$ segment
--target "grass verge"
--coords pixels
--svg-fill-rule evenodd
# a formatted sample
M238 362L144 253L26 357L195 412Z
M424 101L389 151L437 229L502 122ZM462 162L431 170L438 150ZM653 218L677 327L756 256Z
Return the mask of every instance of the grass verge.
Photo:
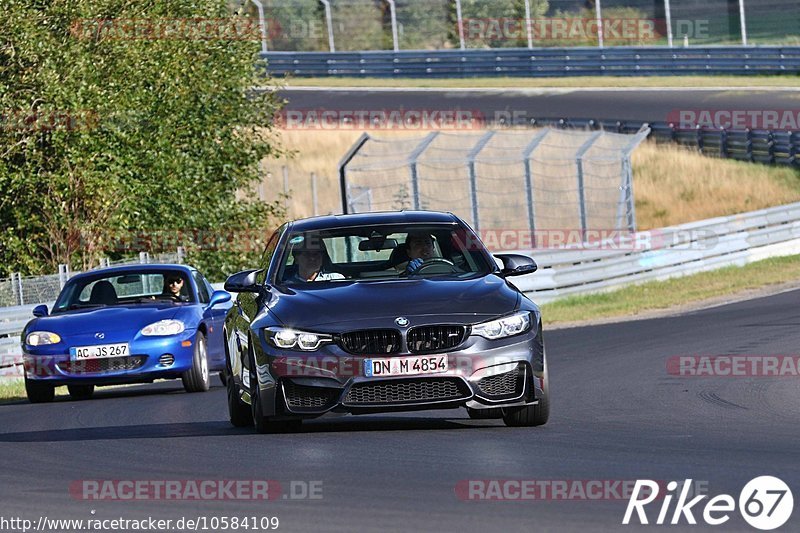
M25 399L26 397L24 382L21 378L10 378L4 377L0 379L0 403L5 403L13 401Z
M669 280L650 282L606 293L572 297L542 305L542 314L546 324L555 324L631 316L647 311L672 308L716 297L731 295L744 291L788 282L800 279L800 255L766 259L740 267L730 267Z
M350 87L357 88L380 87L421 88L500 88L509 89L532 88L594 88L611 87L634 88L665 87L684 88L723 87L727 88L744 87L770 87L797 88L799 79L797 75L756 75L752 76L676 76L616 77L612 76L540 78L508 77L482 78L425 79L411 78L405 79L361 78L285 78L286 88L297 86L320 87Z

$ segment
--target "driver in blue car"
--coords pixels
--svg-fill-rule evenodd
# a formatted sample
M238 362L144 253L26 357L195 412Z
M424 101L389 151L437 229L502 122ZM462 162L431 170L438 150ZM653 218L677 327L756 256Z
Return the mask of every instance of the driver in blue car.
M436 257L433 238L430 234L422 232L411 232L407 235L406 244L409 260L404 270L410 274L416 272L423 264L427 260Z

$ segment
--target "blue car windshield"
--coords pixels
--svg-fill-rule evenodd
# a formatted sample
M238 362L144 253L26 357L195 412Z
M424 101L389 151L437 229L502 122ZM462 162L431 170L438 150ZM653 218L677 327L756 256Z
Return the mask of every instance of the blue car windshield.
M98 275L76 278L68 281L54 305L53 313L63 312L82 308L101 307L121 305L141 305L159 302L186 303L194 303L195 300L188 276L185 272L177 270L167 270L159 271L149 270L147 271L130 271L107 273L98 272Z
M339 282L357 280L370 280L436 278L467 279L489 274L496 269L496 265L488 261L489 255L476 235L470 229L454 224L394 224L386 225L346 227L289 235L276 277L279 284L302 284L314 281Z

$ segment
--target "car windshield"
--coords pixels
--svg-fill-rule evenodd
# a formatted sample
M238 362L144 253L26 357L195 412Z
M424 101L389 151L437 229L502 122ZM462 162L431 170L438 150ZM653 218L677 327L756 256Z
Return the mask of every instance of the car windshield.
M84 308L101 307L120 305L142 305L158 302L191 303L195 301L187 273L178 270L129 271L109 273L99 273L93 276L76 278L69 281L61 293L53 308L54 313Z
M290 234L275 278L278 284L304 284L310 282L341 282L357 280L370 280L435 278L467 279L489 274L496 268L487 261L488 254L476 235L470 229L454 224L394 224L386 225L349 227Z

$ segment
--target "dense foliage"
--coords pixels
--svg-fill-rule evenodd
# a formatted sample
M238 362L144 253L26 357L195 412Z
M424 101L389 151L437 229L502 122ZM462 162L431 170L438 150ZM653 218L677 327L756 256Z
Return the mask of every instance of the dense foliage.
M216 278L252 261L281 211L278 205L249 200L252 186L259 181L259 161L277 153L271 126L279 102L273 92L251 93L260 38L245 19L233 19L226 1L214 0L2 0L0 8L0 275L52 273L60 262L80 269L96 264L100 257L118 258L140 251L173 251L177 245L186 246L190 261Z

